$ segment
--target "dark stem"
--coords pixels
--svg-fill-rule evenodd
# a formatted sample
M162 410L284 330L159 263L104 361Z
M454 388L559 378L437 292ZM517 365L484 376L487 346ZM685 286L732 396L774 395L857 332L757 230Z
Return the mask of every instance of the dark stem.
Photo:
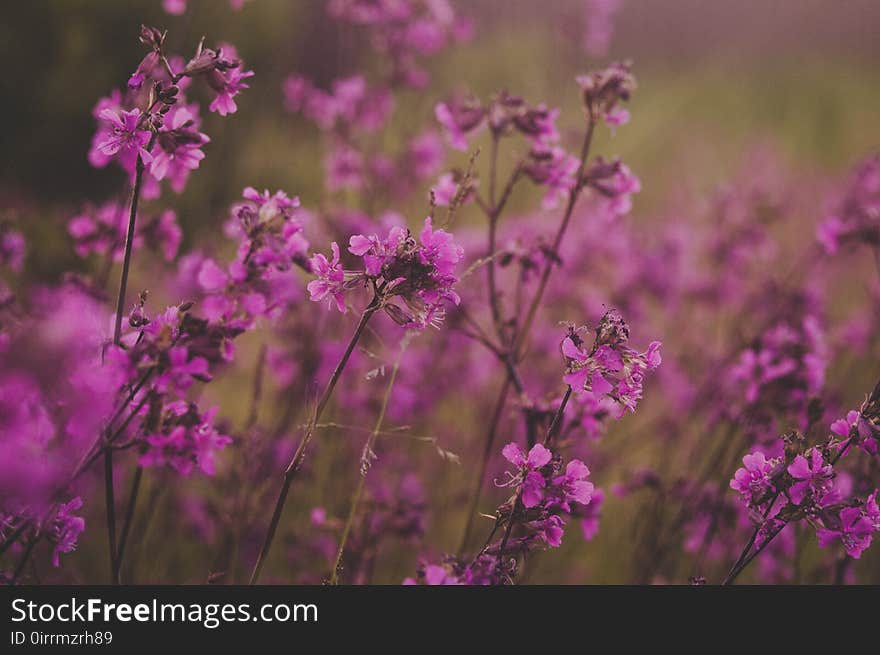
M123 263L117 300L113 342L116 346L120 345L123 313L135 233L137 211L145 165L142 159L138 154L136 165L135 175L130 204L129 218L124 251ZM106 520L110 555L111 583L115 584L118 572L117 559L115 504L113 474L113 454L108 442L104 443L105 498ZM151 150L156 139L156 134L152 133L147 149Z
M117 551L116 562L116 566L114 572L114 584L121 584L121 571L125 548L130 531L139 494L143 475L143 467L137 466L134 475L125 514Z
M497 431L504 408L511 383L508 376L502 386L495 406L481 457L477 475L474 482L474 487L467 513L467 520L458 551L460 554L464 551L472 535L474 523L481 494L483 483L493 449Z
M572 387L568 386L565 394L556 412L553 417L544 440L544 445L549 445L558 433L562 423L562 418L567 405L572 394Z
M145 166L139 154L138 155L131 198L128 224L119 289L117 299L114 333L114 344L119 345L121 336L122 317L125 304L125 298L131 261L136 222L136 217L141 189L141 185ZM152 149L157 134L153 133L147 147L148 151Z
M499 568L503 565L503 559L505 550L513 529L514 523L514 518L522 509L522 489L521 487L518 493L506 527L505 532L500 545L497 560Z
M552 245L551 254L558 256L558 251L568 227L573 211L584 185L583 177L595 127L595 120L590 116L581 150L579 167L576 176L576 182L569 195L565 211ZM518 331L513 350L518 354L522 348L528 335L556 262L554 257L549 257L543 269L538 289L530 305L522 328Z

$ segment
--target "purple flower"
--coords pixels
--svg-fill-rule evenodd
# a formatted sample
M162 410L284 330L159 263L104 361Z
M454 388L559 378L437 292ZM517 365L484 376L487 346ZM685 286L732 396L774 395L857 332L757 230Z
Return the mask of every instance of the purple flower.
M502 449L503 456L510 462L521 469L521 478L522 502L524 507L529 508L534 507L541 502L543 495L543 490L546 485L545 477L537 470L548 464L552 457L552 453L541 444L537 444L531 448L528 455L524 454L517 444L511 442Z
M339 144L330 151L325 159L326 180L327 190L336 191L342 189L361 189L364 185L364 165L363 158L360 152L345 144Z
M344 296L344 273L339 265L340 253L337 243L333 242L331 246L332 260L328 260L322 253L315 253L310 260L311 271L317 278L307 285L311 301L320 302L329 297L328 308L334 301L338 310L342 313L346 312Z
M878 435L880 431L872 422L863 417L858 410L850 410L844 419L838 419L831 424L831 432L841 438L843 442L849 439L855 429L855 442L869 455L877 455L880 450L878 446Z
M861 509L857 507L846 507L839 512L839 527L834 529L824 528L817 529L817 536L820 547L826 548L839 541L843 546L848 555L856 559L860 558L862 552L870 546L874 529L870 519L862 513Z
M214 420L218 408L214 407L202 415L196 406L182 401L175 401L166 406L161 431L147 435L144 439L148 447L146 452L138 459L141 465L147 467L169 465L183 475L188 475L197 467L207 475L213 475L216 469L215 464L216 452L232 442L230 437L220 434L214 425Z
M796 480L789 490L790 498L795 504L800 505L808 494L811 494L812 501L817 504L821 504L824 496L831 490L833 474L831 465L826 464L818 449L812 448L808 459L802 455L797 455L792 464L787 467L788 473Z
M629 332L627 325L615 310L608 310L596 327L594 343L590 350L584 350L581 338L573 330L562 342L561 349L567 365L563 379L576 394L590 393L597 402L605 395L619 404L618 419L628 410L634 412L638 402L642 398L644 378L647 372L658 368L662 360L660 353L661 342L657 341L651 342L646 352L640 353L626 346Z
M109 122L113 130L105 134L103 140L98 143L97 147L103 155L110 157L134 153L139 155L144 164L150 164L154 158L145 148L151 137L150 131L139 128L141 113L139 109L118 112L108 108L101 111L100 117Z
M739 492L748 507L757 507L763 503L774 486L774 479L779 472L782 462L780 458L766 459L762 452L754 452L744 456L742 460L745 467L738 469L730 483L730 487Z
M591 503L594 485L586 479L590 474L588 467L578 459L570 461L566 466L565 473L553 479L553 485L557 488L559 495L559 506L566 512L571 512L570 502L582 505L587 505Z
M172 189L178 193L182 191L191 171L196 169L205 155L201 148L211 140L206 135L198 131L197 105L185 106L175 104L166 116L164 124L158 135L157 142L159 147L155 150L153 160L150 166L150 174L159 181L169 177Z
M432 189L434 200L438 206L449 206L454 198L458 190L458 186L452 173L446 173L439 177L436 184Z
M207 82L216 94L209 106L209 110L218 113L222 116L237 112L237 105L234 99L241 91L250 87L243 80L253 76L254 71L243 71L240 62L236 66L222 71L215 68L207 73Z
M446 136L451 147L457 150L466 150L468 146L468 138L474 134L485 125L486 111L473 97L464 99L455 99L437 104L435 108L435 116L437 120L445 130Z

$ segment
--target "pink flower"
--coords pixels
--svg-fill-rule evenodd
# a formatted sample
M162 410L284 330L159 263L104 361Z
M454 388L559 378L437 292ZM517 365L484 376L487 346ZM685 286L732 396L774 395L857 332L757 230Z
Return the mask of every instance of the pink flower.
M856 443L867 453L871 455L877 455L880 448L878 448L878 430L872 423L863 417L859 411L851 410L847 414L845 419L838 419L831 424L831 432L841 438L844 442L850 438L853 428L856 431L854 443Z
M545 477L537 471L551 461L552 453L541 444L535 444L526 456L516 443L511 442L502 449L503 456L513 464L521 469L521 497L523 506L527 508L535 507L541 502L543 495L543 490L546 485Z
M310 260L311 269L316 278L307 285L311 301L320 302L327 298L331 301L328 305L329 308L334 300L338 311L345 314L346 310L344 295L344 273L339 265L340 253L337 243L333 242L331 246L332 260L328 260L325 255L318 253L314 254Z
M863 515L861 509L857 507L846 507L839 512L839 525L836 529L822 528L817 529L817 535L820 547L826 548L840 541L848 555L856 559L860 558L862 552L870 546L874 529L869 518Z
M139 109L118 112L108 108L100 111L100 117L110 123L113 129L96 145L100 152L107 156L116 156L131 153L137 153L145 164L152 163L153 157L145 148L151 137L150 131L139 128L141 113Z
M582 505L587 505L591 502L594 489L594 485L586 479L590 474L588 467L580 460L574 459L567 464L564 474L553 479L553 484L560 491L559 506L566 512L571 512L570 502Z
M766 459L762 452L754 452L744 456L742 460L745 467L738 469L730 483L730 487L739 492L746 504L750 507L756 507L764 502L769 493L773 488L775 477L778 473L782 462L781 458Z
M789 494L793 502L799 506L807 495L811 493L813 502L821 504L823 497L831 489L833 473L831 465L827 465L818 449L811 449L809 460L802 455L797 455L791 465L787 468L788 472L796 481L789 490Z
M552 454L547 448L540 444L534 445L526 456L516 443L511 442L502 448L502 455L511 463L521 468L536 469L543 467L551 460Z
M457 150L466 150L468 146L468 137L472 135L485 125L486 110L473 98L455 99L439 103L435 106L435 116L437 120L445 130L447 139L451 147Z
M215 69L209 72L207 78L209 86L217 93L209 106L210 111L219 113L222 117L236 112L238 107L233 98L249 86L242 81L253 76L255 72L241 70L241 65L222 71Z
M439 206L449 206L454 198L458 190L458 186L455 181L452 173L447 173L440 176L436 184L432 189L435 203Z
M627 411L634 411L643 394L643 384L646 373L659 367L662 360L660 353L661 342L653 341L644 353L640 353L626 346L629 332L627 325L615 310L608 310L596 328L593 346L589 351L583 349L583 341L573 332L562 341L561 349L566 362L566 372L562 378L576 394L590 393L597 402L605 395L619 404L618 419Z
M157 141L158 145L154 152L153 160L150 166L150 173L155 179L160 181L168 177L174 190L178 193L182 191L191 171L196 169L205 155L201 148L211 140L206 135L198 131L197 105L188 106L176 105L166 115L164 124L158 135Z

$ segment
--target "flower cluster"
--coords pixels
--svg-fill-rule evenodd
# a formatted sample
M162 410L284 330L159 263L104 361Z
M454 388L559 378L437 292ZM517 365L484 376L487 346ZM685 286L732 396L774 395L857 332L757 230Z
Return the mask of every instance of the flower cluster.
M616 310L608 310L595 328L592 346L588 350L577 330L569 328L569 334L562 342L562 353L566 361L566 373L563 380L578 394L590 394L596 402L607 396L618 404L618 417L627 411L633 412L642 396L645 373L657 368L661 364L660 341L651 342L646 351L640 353L628 346L629 328Z
M155 28L141 26L140 40L150 50L130 77L124 92L117 90L99 100L92 112L98 123L89 154L89 161L93 166L104 167L114 161L134 179L138 160L146 167L143 193L146 198L159 196L160 182L167 179L172 189L179 193L184 189L191 171L197 168L205 155L201 148L211 140L200 129L200 105L196 102L188 102L186 96L193 78L202 78L213 96L208 108L224 116L237 110L234 99L247 85L243 82L254 73L244 70L233 47L227 46L212 50L200 44L193 58L187 61L166 52L165 42L166 34Z
M303 234L304 227L297 197L289 197L283 190L271 195L268 191L259 192L249 186L243 193L244 201L233 206L230 219L225 226L227 234L238 241L235 259L224 269L211 258L205 258L198 267L197 283L205 295L203 313L210 321L223 324L230 329L239 331L252 328L255 319L261 316L277 316L298 293L290 271L295 266L307 267L308 243Z
M749 509L755 511L754 520L757 524L756 547L762 548L776 537L789 523L804 520L815 529L820 546L826 547L840 541L849 557L859 558L862 552L870 546L874 532L880 531L880 513L876 506L876 489L864 501L852 495L845 483L838 480L840 474L833 468L846 452L851 441L837 442L834 433L823 447L815 446L803 452L792 452L800 442L799 434L786 436L787 457L766 459L760 452L753 452L743 458L744 467L737 470L729 485L740 493L743 501ZM857 417L851 429L852 439L858 439ZM839 421L832 432L839 432Z
M442 322L445 313L444 300L458 305L459 299L453 288L459 279L455 276L455 268L463 256L463 249L455 243L452 235L443 229L434 229L432 219L427 217L417 240L407 228L394 226L384 240L375 235L355 235L350 238L348 251L362 260L363 270L343 271L340 266L340 252L336 242L331 245L332 259L328 260L322 253L316 253L311 260L311 269L317 279L309 283L308 288L312 301L332 300L340 312L345 312L344 292L364 283L371 285L381 299L380 307L400 326L422 328ZM396 298L401 300L404 306L394 302Z

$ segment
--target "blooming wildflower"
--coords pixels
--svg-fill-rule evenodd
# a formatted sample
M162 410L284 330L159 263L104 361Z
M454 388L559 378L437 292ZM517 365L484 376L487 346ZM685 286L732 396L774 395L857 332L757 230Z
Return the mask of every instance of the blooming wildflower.
M440 176L436 184L432 189L434 201L439 206L449 206L452 202L458 190L458 186L455 181L452 173L447 173Z
M878 455L878 438L880 438L880 429L869 420L861 415L860 411L852 410L847 413L845 418L834 421L830 428L831 432L841 438L844 442L850 438L855 430L855 442L869 455Z
M360 152L344 144L340 145L329 152L325 160L326 182L328 190L333 191L344 189L361 189L364 184L364 165L363 158Z
M607 162L599 156L594 163L585 171L584 176L587 186L596 192L598 197L604 200L609 211L612 216L626 215L632 209L632 194L639 192L641 188L641 184L638 178L632 174L629 168L618 159Z
M157 141L158 146L155 150L153 160L150 166L150 173L155 179L160 181L168 177L172 188L178 193L183 190L190 172L198 167L205 154L200 148L211 140L204 134L198 131L197 105L184 106L177 104L167 113L163 125L158 134Z
M788 473L796 480L789 490L789 495L795 504L800 505L809 493L814 503L821 504L824 496L831 488L833 473L831 465L826 464L818 449L813 448L808 459L802 455L797 455L792 463L787 468Z
M334 301L338 310L342 313L346 312L344 296L344 273L339 264L340 255L337 243L331 243L332 259L328 260L322 253L315 253L310 260L311 270L317 279L310 282L307 287L312 301L320 302L327 298L329 299L328 308Z
M536 184L547 187L548 191L542 203L543 209L552 209L556 207L561 199L565 199L577 183L576 174L579 168L579 160L566 152L563 148L556 146L551 147L544 144L540 144L533 147L523 168L524 173Z
M206 74L206 80L211 89L217 94L209 105L209 110L218 113L222 116L237 112L237 105L234 99L241 91L250 87L243 81L255 75L253 71L244 70L240 61L236 57L235 50L229 45L217 52L217 60L224 61L220 56L226 57L228 52L228 63L212 67Z
M476 99L472 98L454 99L437 104L435 108L435 116L437 120L444 129L448 140L451 147L457 150L466 150L468 146L468 138L473 135L484 125L487 112Z
M744 467L738 469L730 483L730 487L739 492L748 507L757 507L764 503L774 487L775 480L781 470L782 458L776 458L766 459L762 452L754 452L744 456L742 460Z
M615 310L608 310L596 328L593 346L588 352L582 349L583 343L573 330L562 342L562 352L567 364L567 371L563 378L576 394L591 393L597 400L605 395L619 403L618 418L627 410L633 411L641 398L644 378L647 371L655 370L661 363L660 348L662 344L658 341L651 342L645 352L639 353L626 345L629 334L628 326Z
M591 541L598 533L602 506L604 501L605 496L603 490L599 488L595 488L591 491L589 504L574 505L572 508L572 515L580 519L580 523L583 537L585 541Z
M543 489L546 485L545 478L537 471L550 462L552 455L543 445L537 444L530 450L527 456L523 453L515 443L509 443L503 448L502 453L507 460L522 469L522 503L527 508L534 507L540 503L543 495Z
M112 132L107 133L102 141L96 146L106 157L123 156L129 153L136 153L145 164L150 164L154 158L145 148L151 138L151 131L140 128L141 111L136 108L130 111L124 111L118 112L108 108L101 111L100 117L112 124Z
M602 70L578 77L577 82L581 89L585 109L589 117L593 120L601 120L614 125L618 125L625 121L619 112L619 103L629 100L632 93L636 87L635 79L631 72L629 63L624 62L612 64Z
M615 14L620 10L621 0L586 0L585 5L585 29L583 43L585 51L592 57L604 57L608 52L614 28L612 24Z
M817 535L820 546L824 548L831 546L838 541L843 545L846 552L849 556L858 559L864 550L868 548L871 544L874 527L870 519L864 515L861 509L857 507L846 507L840 510L837 528L817 528Z
M453 272L463 256L463 249L455 243L452 235L443 229L434 229L431 218L427 217L417 242L406 228L393 227L384 241L377 236L353 235L350 240L349 251L363 259L366 277L383 279L388 297L400 297L406 305L406 309L389 302L382 307L395 321L404 326L423 328L429 324L434 324L442 320L443 311L442 302L446 299L458 305L459 299L453 288L458 279Z
M217 411L215 407L200 415L197 406L181 401L175 401L166 406L161 431L145 436L144 441L148 446L147 450L139 459L140 464L147 467L169 465L183 475L189 475L196 466L207 475L213 475L215 471L215 453L233 441L230 437L220 434L214 426L214 421Z
M408 165L417 179L424 180L435 174L442 165L445 154L441 138L435 130L427 130L417 136L409 142L407 156Z
M575 459L570 461L566 466L564 474L553 479L552 484L561 492L557 500L560 508L566 512L571 512L571 502L586 506L591 503L594 485L585 479L591 474L584 462Z

